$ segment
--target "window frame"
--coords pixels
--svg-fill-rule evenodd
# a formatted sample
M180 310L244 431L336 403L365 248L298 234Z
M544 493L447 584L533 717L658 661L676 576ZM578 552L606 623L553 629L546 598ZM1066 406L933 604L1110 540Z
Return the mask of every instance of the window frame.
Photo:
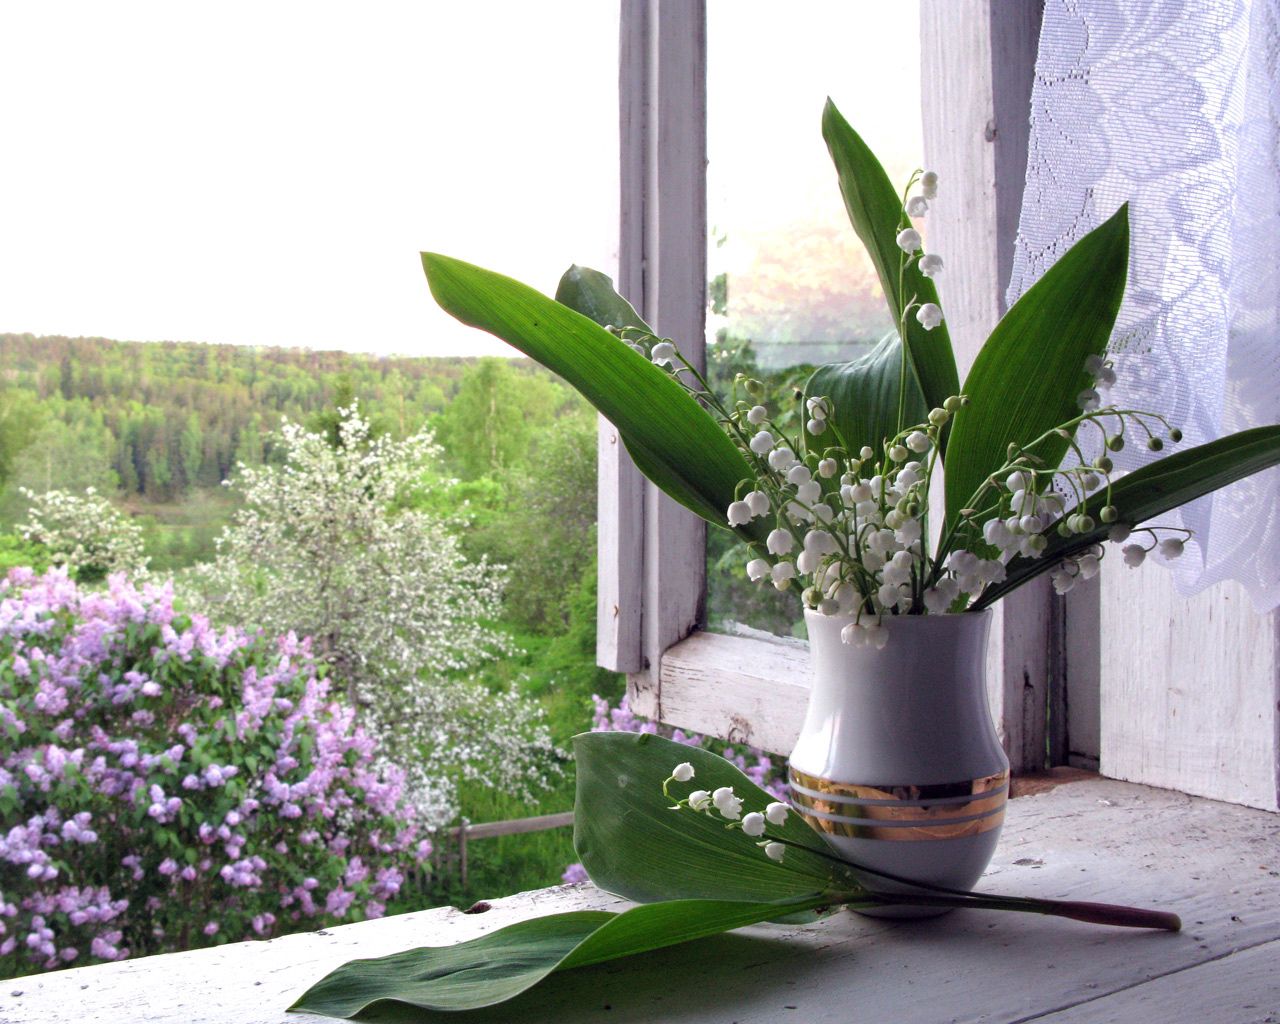
M777 752L788 751L801 725L808 679L807 646L778 638L702 633L705 622L705 525L640 476L607 421L602 420L599 441L600 501L597 657L601 666L625 673L632 710L672 725ZM966 254L950 264L942 286L960 367L965 370L1003 310L1021 204L1029 131L1029 109L1042 7L1013 0L985 0L962 4L924 2L921 9L922 93L926 161L948 184L948 202L931 215L930 229L938 248ZM657 0L622 0L620 53L621 179L620 289L659 334L678 338L690 361L705 366L706 254L706 0L666 5ZM992 710L1015 771L1036 770L1068 760L1066 664L1088 678L1090 653L1068 659L1066 622L1096 617L1096 586L1064 603L1042 578L1005 599L994 612L988 684Z

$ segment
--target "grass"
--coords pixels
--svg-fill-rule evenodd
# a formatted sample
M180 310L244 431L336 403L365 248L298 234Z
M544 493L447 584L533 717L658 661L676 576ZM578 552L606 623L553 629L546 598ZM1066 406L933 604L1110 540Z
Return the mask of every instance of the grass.
M592 571L574 599L565 633L550 637L509 626L514 641L525 653L490 663L481 676L494 689L514 685L542 706L555 745L567 751L575 734L591 729L593 692L616 702L623 692L624 677L595 666L594 603L594 575ZM430 888L431 903L466 907L477 901L559 884L565 868L578 860L573 849L572 828L567 827L520 835L474 840L468 843L469 880L465 887L455 875L436 878ZM533 804L476 784L464 784L460 791L462 814L473 824L573 810L575 783L573 762L564 763L565 776Z
M216 554L215 542L238 504L234 496L223 488L210 488L192 492L177 500L162 503L133 498L122 503L123 508L143 529L144 549L153 571L160 573L172 572L203 561L212 561Z

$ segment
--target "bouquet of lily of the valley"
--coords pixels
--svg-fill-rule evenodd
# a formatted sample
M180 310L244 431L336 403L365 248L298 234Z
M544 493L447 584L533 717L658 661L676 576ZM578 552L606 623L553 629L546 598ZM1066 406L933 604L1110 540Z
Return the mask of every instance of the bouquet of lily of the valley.
M923 252L918 222L946 190L932 172L917 172L899 194L876 158L830 102L822 125L848 214L876 269L897 329L858 361L820 366L800 394L802 431L791 438L775 425L779 411L759 404L760 383L739 376L733 394L722 400L672 340L657 337L600 272L574 266L562 277L555 301L501 275L433 253L422 256L431 290L440 305L459 319L503 338L566 379L614 423L639 469L670 496L715 525L733 530L751 549L746 573L763 584L800 588L807 608L853 618L843 632L848 643L884 643L880 623L885 615L979 611L1044 571L1060 593L1098 572L1104 541L1121 542L1126 563L1137 566L1157 545L1167 558L1180 555L1187 531L1144 529L1144 522L1280 460L1280 427L1261 427L1173 453L1128 474L1113 473L1112 454L1131 444L1157 451L1182 436L1159 412L1121 407L1108 402L1115 371L1107 348L1125 288L1129 246L1127 206L1080 240L999 321L961 385L934 279L944 270L940 255ZM941 470L944 498L931 509L930 492Z
M503 276L439 255L423 254L432 294L447 311L510 342L570 382L616 426L638 468L669 495L713 524L731 529L754 550L746 571L762 583L801 587L806 605L818 613L848 615L847 641L882 643L878 623L887 615L980 610L1039 573L1052 570L1059 591L1097 572L1103 540L1126 542L1125 561L1135 565L1158 542L1171 557L1180 551L1182 534L1142 536L1140 523L1280 460L1280 427L1258 428L1173 454L1124 476L1112 472L1111 454L1132 443L1158 450L1180 433L1157 413L1116 407L1106 400L1114 372L1106 348L1124 290L1128 252L1127 210L1122 209L1063 256L997 325L961 386L933 280L943 267L912 225L937 197L937 177L921 173L898 195L878 162L830 103L822 125L852 224L870 253L899 329L861 360L819 368L801 395L803 432L788 438L751 379L739 379L730 398L720 400L671 340L656 337L602 274L575 266L562 279L555 301ZM814 916L834 907L900 904L1015 910L1123 926L1177 929L1178 919L1167 913L948 890L881 875L906 886L892 893L867 889L869 871L835 856L821 835L723 759L649 735L595 733L576 738L575 850L595 885L644 905L619 913L587 911L530 919L468 943L346 964L311 987L293 1009L347 1017L398 1004L429 1010L467 1010L507 1000L552 974L762 921ZM941 469L946 491L941 507L930 508L930 484Z

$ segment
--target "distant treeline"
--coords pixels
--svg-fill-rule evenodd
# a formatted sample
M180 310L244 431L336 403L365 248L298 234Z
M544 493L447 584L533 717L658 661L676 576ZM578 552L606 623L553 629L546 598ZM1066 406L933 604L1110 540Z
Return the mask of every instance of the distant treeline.
M283 416L302 423L354 395L374 414L379 428L401 437L418 429L448 404L474 360L459 358L412 358L294 349L274 349L192 343L133 343L94 338L0 334L0 445L9 444L9 483L39 489L92 486L155 502L168 501L198 488L214 487L229 477L238 461L256 465L271 458L271 436ZM518 374L539 374L528 362L513 364Z

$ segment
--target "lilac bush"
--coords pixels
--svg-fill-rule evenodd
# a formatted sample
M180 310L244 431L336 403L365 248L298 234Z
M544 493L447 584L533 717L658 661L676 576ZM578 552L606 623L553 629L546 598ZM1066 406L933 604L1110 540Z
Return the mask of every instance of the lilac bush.
M407 875L431 853L404 804L402 774L378 766L372 740L337 701L307 641L211 628L205 619L176 612L168 587L137 587L114 575L103 593L82 590L58 569L42 576L16 568L0 584L0 842L0 976L256 937L382 914Z

